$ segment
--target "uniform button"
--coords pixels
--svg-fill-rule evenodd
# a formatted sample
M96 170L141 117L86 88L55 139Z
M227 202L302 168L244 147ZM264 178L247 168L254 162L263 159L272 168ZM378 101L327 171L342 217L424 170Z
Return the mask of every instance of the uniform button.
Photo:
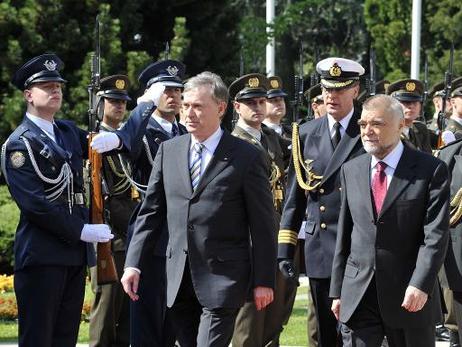
M320 206L320 211L323 212L326 210L325 206Z
M326 229L327 227L328 226L324 223L320 223L322 224L320 225L322 229Z
M324 189L322 188L320 188L319 191L320 194L324 194Z
M341 187L338 188L340 192L341 190L342 192L342 188Z

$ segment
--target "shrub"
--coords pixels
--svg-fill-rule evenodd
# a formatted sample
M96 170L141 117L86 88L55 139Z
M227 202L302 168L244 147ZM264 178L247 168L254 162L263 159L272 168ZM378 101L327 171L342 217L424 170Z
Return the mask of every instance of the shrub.
M13 247L15 231L19 220L19 210L10 195L6 185L2 185L0 188L0 261L0 273L4 273L11 274L13 271Z

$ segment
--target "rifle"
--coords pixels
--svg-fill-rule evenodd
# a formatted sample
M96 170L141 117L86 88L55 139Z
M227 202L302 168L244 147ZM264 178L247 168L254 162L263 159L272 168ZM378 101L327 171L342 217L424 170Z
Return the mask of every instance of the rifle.
M100 37L99 33L100 29L99 17L97 15L95 29L95 51L91 57L91 81L88 87L89 96L88 125L89 136L88 136L90 184L90 223L96 224L100 224L104 223L104 215L103 192L101 169L102 167L102 156L90 147L90 143L99 130L99 109L100 99L97 95L100 85ZM98 285L113 283L118 281L117 273L111 247L111 241L103 243L97 243L97 281Z
M303 102L303 47L303 43L300 44L299 57L299 74L294 76L295 84L294 92L293 109L293 115L292 119L295 124L298 121L299 107Z
M243 51L241 47L240 54L239 73L239 77L244 75L244 60ZM235 127L239 118L239 116L233 107L233 112L231 124L231 129L233 130Z
M164 56L164 60L168 60L170 55L170 48L168 40L165 45Z
M441 95L442 101L441 109L438 114L437 123L439 132L438 137L438 142L437 146L440 148L445 145L442 139L442 133L446 126L446 103L448 98L450 97L452 86L453 61L454 57L454 44L452 41L451 45L449 63L448 68L445 73L444 84L445 82L444 88Z
M426 53L425 57L424 68L424 80L423 82L424 86L424 90L422 100L421 117L424 123L426 122L425 115L425 105L428 98L428 56Z
M370 51L370 72L368 90L368 95L373 97L376 93L376 71L375 56L375 52L373 48L371 46Z

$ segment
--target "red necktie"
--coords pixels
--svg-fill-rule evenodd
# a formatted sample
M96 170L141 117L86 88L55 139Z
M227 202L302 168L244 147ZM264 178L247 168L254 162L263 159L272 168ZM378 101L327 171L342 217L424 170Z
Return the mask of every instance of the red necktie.
M373 197L377 215L379 215L387 192L387 177L385 171L387 164L383 162L379 161L376 165L376 171L372 179L372 189Z

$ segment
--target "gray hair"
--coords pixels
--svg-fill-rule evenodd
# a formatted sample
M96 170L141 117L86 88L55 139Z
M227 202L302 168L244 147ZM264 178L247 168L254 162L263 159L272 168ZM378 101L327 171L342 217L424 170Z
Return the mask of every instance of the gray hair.
M229 95L227 87L219 75L208 71L206 71L199 74L188 79L184 86L184 92L197 88L202 87L209 87L213 98L218 102L223 102L228 103Z
M370 111L376 109L380 109L385 110L391 114L396 118L400 119L404 118L404 115L402 107L398 100L388 95L382 94L376 94L365 101L362 106L363 110Z

